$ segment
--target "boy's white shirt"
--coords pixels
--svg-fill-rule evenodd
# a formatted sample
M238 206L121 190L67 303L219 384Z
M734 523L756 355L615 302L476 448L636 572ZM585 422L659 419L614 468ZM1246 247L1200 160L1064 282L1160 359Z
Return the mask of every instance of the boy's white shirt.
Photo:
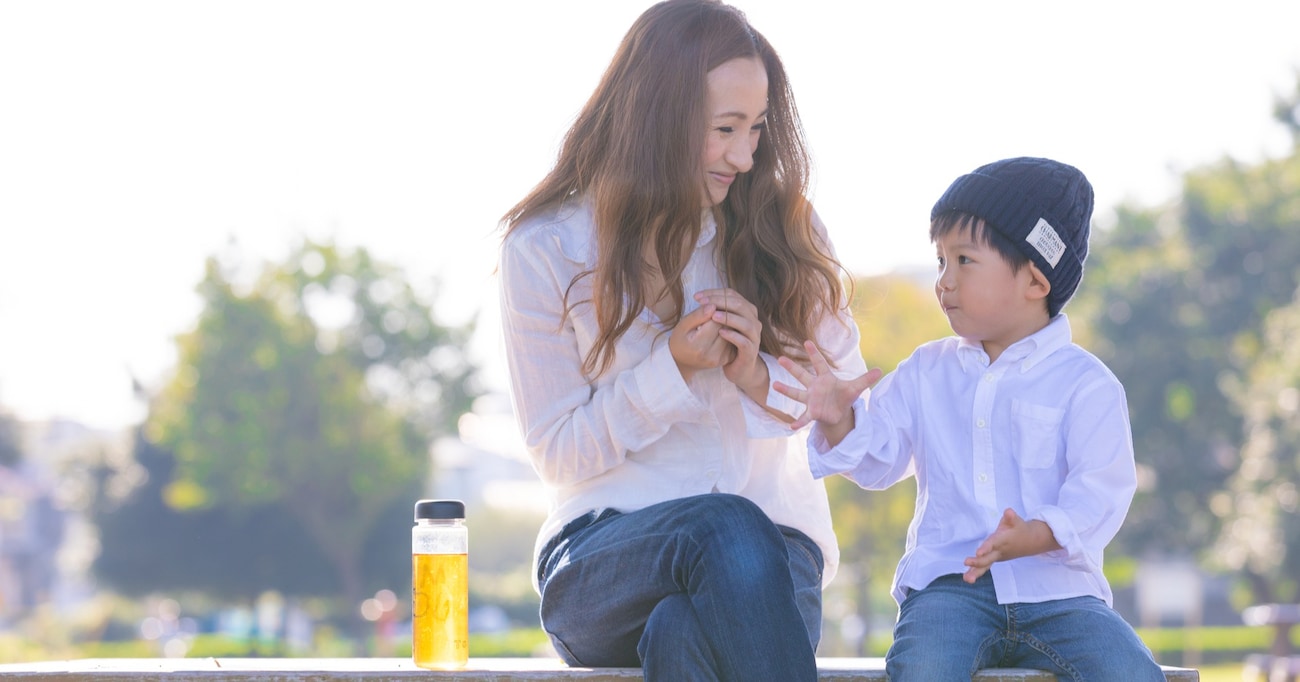
M990 570L1000 603L1035 602L1090 595L1112 604L1112 592L1102 572L1103 550L1121 527L1136 489L1136 473L1126 398L1121 383L1100 360L1072 342L1068 319L1060 314L1043 329L1008 347L992 365L980 345L954 336L922 345L854 406L855 428L833 449L817 426L809 433L809 466L817 478L840 472L866 489L883 489L915 474L918 488L916 510L894 580L893 595L900 604L910 590L921 589L939 576L965 572L964 560L995 530L1005 508L1013 508L1022 518L1046 521L1063 549L994 564Z

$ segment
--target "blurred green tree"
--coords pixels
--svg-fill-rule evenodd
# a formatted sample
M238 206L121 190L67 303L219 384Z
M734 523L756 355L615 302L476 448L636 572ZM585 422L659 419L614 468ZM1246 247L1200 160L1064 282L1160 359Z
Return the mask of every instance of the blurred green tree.
M425 488L429 475L428 446L437 434L450 432L475 395L474 368L464 353L470 327L452 328L435 324L430 306L421 299L400 270L372 259L366 250L345 251L329 244L304 242L280 265L265 265L250 278L237 262L210 260L199 290L204 305L194 330L178 338L179 364L172 378L152 401L141 439L174 456L174 471L159 464L158 501L179 514L173 537L182 536L203 518L221 527L196 529L230 554L205 571L195 569L194 589L224 585L215 565L243 566L273 587L294 594L293 582L331 590L348 614L376 587L375 578L398 570L409 581L405 547L411 505ZM376 537L385 537L393 546L375 547ZM376 562L389 566L387 571L368 571ZM284 552L283 563L268 557Z
M100 483L93 510L102 545L93 568L96 577L122 594L134 596L173 592L200 591L209 596L252 604L260 594L271 589L292 597L332 594L342 587L329 571L303 571L302 566L320 566L327 561L295 519L274 503L242 509L215 505L200 509L178 510L167 503L166 492L174 479L177 462L173 453L150 442L138 428L134 435L132 463L143 471L142 480L118 500L109 492L110 481L119 474L106 467L100 467Z
M1228 489L1212 497L1210 507L1227 521L1218 541L1216 556L1230 568L1241 571L1251 585L1253 598L1259 603L1296 600L1297 596L1296 576L1300 574L1300 462L1300 343L1300 295L1290 305L1275 309L1267 316L1260 344L1240 349L1247 356L1245 373L1226 382L1225 389L1244 418L1245 441L1241 449L1241 463L1229 483Z
M1172 206L1146 210L1120 206L1114 229L1095 232L1085 283L1070 309L1092 326L1092 348L1122 380L1128 391L1141 488L1115 547L1136 557L1149 553L1195 555L1212 550L1223 516L1204 503L1237 471L1243 434L1243 411L1224 393L1224 385L1247 370L1242 350L1263 347L1263 322L1271 311L1292 301L1300 274L1300 155L1294 151L1287 157L1247 165L1228 158L1185 174L1180 200ZM1296 111L1294 100L1289 108L1279 105L1277 114Z
M1260 165L1246 180L1251 186L1252 206L1258 206L1285 234L1268 236L1255 250L1271 252L1267 262L1255 256L1246 265L1265 278L1262 292L1246 297L1247 308L1255 307L1264 318L1260 331L1237 336L1231 350L1240 370L1222 381L1223 389L1242 418L1243 442L1240 449L1240 463L1224 491L1212 497L1210 507L1224 522L1215 547L1217 561L1244 574L1256 603L1300 599L1300 589L1295 576L1300 573L1300 502L1296 486L1300 476L1300 347L1295 341L1300 325L1300 290L1293 289L1289 304L1281 307L1259 305L1260 298L1269 303L1298 282L1294 243L1300 240L1300 75L1298 70L1293 92L1275 99L1274 117L1292 134L1291 157ZM1256 214L1238 210L1237 215L1249 218Z
M14 468L23 458L23 454L21 434L21 425L19 421L7 412L0 410L0 466Z
M1275 97L1274 106L1274 118L1287 128L1294 140L1300 140L1300 68L1296 68L1296 83L1293 90L1288 94Z

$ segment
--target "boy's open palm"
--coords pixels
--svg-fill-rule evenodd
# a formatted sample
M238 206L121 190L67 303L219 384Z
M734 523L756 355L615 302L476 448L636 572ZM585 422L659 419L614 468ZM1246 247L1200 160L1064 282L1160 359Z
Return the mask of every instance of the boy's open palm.
M804 345L811 362L811 370L803 367L787 357L782 357L777 361L802 384L803 388L789 386L781 382L774 382L773 387L776 391L805 405L807 409L790 425L792 429L799 429L815 420L826 430L845 433L852 428L852 405L863 392L876 384L884 374L879 368L872 369L864 374L849 380L842 380L834 374L825 357L812 341L806 341Z

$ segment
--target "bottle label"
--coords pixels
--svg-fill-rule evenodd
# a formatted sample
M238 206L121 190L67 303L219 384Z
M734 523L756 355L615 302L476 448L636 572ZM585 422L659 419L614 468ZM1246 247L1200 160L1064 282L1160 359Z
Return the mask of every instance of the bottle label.
M467 552L467 538L465 534L432 532L428 533L415 532L412 537L412 554L463 554Z

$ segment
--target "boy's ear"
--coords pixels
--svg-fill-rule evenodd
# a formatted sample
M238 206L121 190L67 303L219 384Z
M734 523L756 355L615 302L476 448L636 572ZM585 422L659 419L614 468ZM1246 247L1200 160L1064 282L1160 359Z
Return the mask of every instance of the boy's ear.
M1026 293L1027 297L1031 300L1045 300L1051 291L1051 283L1038 267L1038 266L1031 261L1028 265L1031 277L1030 283Z

